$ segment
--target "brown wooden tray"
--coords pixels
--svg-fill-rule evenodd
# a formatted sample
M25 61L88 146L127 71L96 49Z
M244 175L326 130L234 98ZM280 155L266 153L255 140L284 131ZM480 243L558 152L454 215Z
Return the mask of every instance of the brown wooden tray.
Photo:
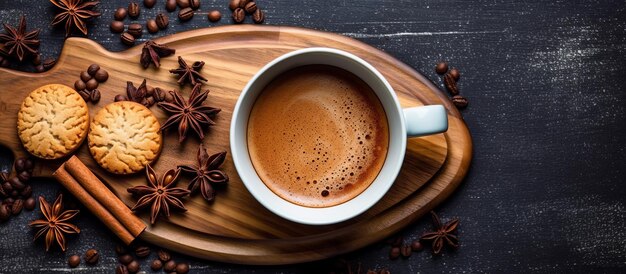
M204 141L210 153L229 149L229 125L235 103L242 89L255 72L272 59L295 49L318 46L337 48L350 52L368 61L384 74L396 91L403 107L431 104L445 104L449 114L449 129L447 133L409 140L404 167L392 188L374 207L358 217L335 225L319 226L308 226L287 221L269 212L254 199L242 184L229 155L223 168L231 178L228 187L218 191L215 204L209 205L198 195L187 200L188 213L174 215L168 220L163 218L154 226L149 225L147 213L140 215L148 227L140 237L155 244L197 257L226 262L249 264L284 264L318 260L357 249L382 239L399 230L429 211L448 196L459 184L465 175L471 161L472 145L470 134L459 112L431 82L403 63L381 51L356 40L335 34L299 28L249 25L216 27L181 33L159 39L157 43L165 43L190 62L201 60L207 62L201 73L210 80L205 87L211 90L206 104L223 109ZM30 91L44 84L59 83L70 86L91 63L97 63L110 72L110 79L99 87L103 97L97 105L89 104L92 117L102 106L113 101L114 96L125 92L126 80L138 84L147 77L148 85L177 90L176 78L167 71L178 66L175 56L162 59L162 69L149 68L145 70L139 65L140 45L119 53L108 52L93 41L79 38L69 38L66 42L56 66L48 72L35 74L0 69L0 131L0 144L8 147L18 156L26 155L16 134L16 117L21 102ZM194 163L199 140L192 138L182 145L178 144L175 131L166 132L164 149L154 168L160 173L183 163ZM144 174L125 176L115 176L98 167L84 144L75 154L87 165L130 207L134 203L126 191L127 187L145 183ZM34 176L49 177L62 161L38 161ZM167 117L156 105L152 110L162 123ZM183 95L188 96L191 88L187 86L183 88ZM187 178L178 184L186 185Z

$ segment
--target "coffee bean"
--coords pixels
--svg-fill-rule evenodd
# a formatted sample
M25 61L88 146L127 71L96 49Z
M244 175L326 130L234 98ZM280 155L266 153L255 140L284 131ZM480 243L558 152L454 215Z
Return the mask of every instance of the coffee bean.
M22 190L20 192L20 196L22 196L24 198L28 198L32 196L32 187L30 185L26 185L26 187Z
M136 19L140 14L140 9L139 5L135 2L130 2L128 8L128 14L131 18Z
M157 26L161 29L166 29L169 24L169 17L166 15L162 13L159 13L156 17L156 21L155 19Z
M172 11L176 10L177 4L176 5L176 0L166 0L166 9L168 12L172 12Z
M20 172L25 170L25 163L26 159L24 158L19 158L15 160L14 167L17 172Z
M187 21L193 18L194 14L194 11L190 8L184 8L179 11L178 16L181 21Z
M129 99L124 95L119 94L114 97L114 102L125 101L126 101Z
M139 246L135 249L135 253L137 257L144 258L150 255L150 248L146 246Z
M128 26L127 32L134 36L136 38L137 38L141 37L143 28L141 24L137 23L133 23Z
M155 3L156 5L156 0L144 0L143 2L145 7L150 8L154 7Z
M447 63L442 61L442 62L437 63L436 67L435 68L436 73L440 74L441 75L445 74L448 70L448 65Z
M452 76L455 81L458 81L460 78L460 71L456 68L452 68L449 72L451 76Z
M109 77L109 75L107 71L103 69L100 69L95 73L94 78L95 80L101 83L107 81Z
M132 255L128 254L124 254L124 255L119 256L119 262L125 265L129 264L133 259Z
M97 250L93 249L88 249L90 250L87 250L84 256L85 262L92 265L95 264L97 264L99 259L99 253Z
M411 256L412 254L412 250L410 245L404 245L400 248L401 254L404 258L407 258Z
M120 33L124 31L124 23L121 21L112 21L110 24L110 28L111 32L116 33Z
M17 177L11 177L8 182L10 183L13 189L14 190L18 190L18 191L23 189L27 186Z
M175 270L177 265L175 261L174 260L170 260L164 264L163 269L166 272L171 272Z
M92 78L87 71L84 71L80 73L80 78L83 82L87 82Z
M80 260L81 262L80 256L76 255L73 255L68 258L68 265L70 268L74 268L78 266L80 264Z
M229 8L233 11L237 8L239 7L241 0L231 0L229 4Z
M249 2L253 2L253 0L242 0L239 2L239 6L238 7L243 9Z
M140 266L138 262L136 260L132 260L127 266L128 272L131 273L136 273L140 270Z
M26 159L24 165L25 170L30 173L32 173L33 167L34 169L34 164L32 160L27 158Z
M36 54L34 58L32 60L32 64L36 66L40 65L41 63L41 54Z
M167 251L163 250L159 250L158 253L158 257L161 261L166 262L172 259L170 255Z
M146 89L146 97L148 97L153 96L155 92L155 88L151 86L147 86Z
M10 196L14 198L18 198L19 196L19 191L14 189L11 193Z
M377 274L391 274L391 273L390 271L386 269L384 269L380 270Z
M115 273L118 274L129 274L129 272L126 266L124 265L118 265L116 268L116 269Z
M213 10L208 13L208 20L211 22L216 22L220 20L222 16L220 11L216 10Z
M459 93L458 87L456 81L450 73L446 73L444 76L444 85L450 94L454 96L454 95L458 95Z
M97 64L92 64L88 67L87 72L90 76L94 76L99 69L100 69L100 66Z
M257 9L252 16L254 23L259 24L263 23L265 18L265 14L262 10L257 8Z
M2 184L2 187L5 193L9 194L14 190L11 184L7 181Z
M46 71L43 65L41 64L35 66L35 71L39 73Z
M11 217L11 212L9 206L8 206L5 204L0 204L0 222L3 222L7 220Z
M181 8L182 9L184 9L190 7L190 1L188 0L176 0L177 6Z
M43 66L46 71L51 69L56 63L56 59L52 58L46 58L42 63Z
M90 101L94 103L96 103L100 100L101 96L101 94L99 90L98 89L94 89L90 94Z
M27 210L31 211L35 208L36 204L36 202L34 198L32 197L30 197L26 199L24 203L24 208Z
M233 23L234 22L238 24L241 23L245 20L245 11L241 8L237 8L233 11L232 16Z
M10 197L8 198L7 198L2 202L3 204L11 206L14 202L16 200ZM9 209L10 211L10 208Z
M121 21L125 19L128 13L127 9L122 7L120 7L115 11L114 15L114 19L118 21Z
M86 82L86 89L90 91L95 90L99 85L98 81L96 79L92 79Z
M179 274L185 274L189 272L189 265L186 263L181 263L176 266L176 273Z
M89 102L90 100L90 93L86 90L79 90L78 92L81 97L82 97L85 102Z
M395 260L395 259L399 258L401 252L399 247L394 247L390 249L389 257L391 260Z
M151 269L154 271L156 271L160 270L163 266L163 262L161 260L157 259L153 260L155 261L152 261L151 265Z
M415 240L411 243L411 247L412 251L416 251L414 252L421 251L423 248L423 246L419 240Z
M125 246L121 244L117 244L115 248L115 250L116 254L121 255L123 255L128 253L127 250L126 246Z
M12 205L11 209L11 213L14 215L17 215L22 211L23 207L23 200L21 199L16 199Z
M10 65L10 61L8 59L4 58L2 58L0 63L0 67L9 67Z
M23 172L20 172L17 176L18 179L22 182L26 182L31 178L31 174L26 171L21 171Z
M194 10L195 10L199 9L200 5L200 0L189 0L189 6Z
M156 87L158 88L155 88L155 91L153 96L156 102L160 102L164 101L165 97L165 91L160 88Z
M468 100L462 96L458 95L454 95L456 96L453 96L452 101L457 108L462 109L466 108L468 104Z
M122 42L123 43L129 46L130 46L134 45L135 41L135 38L130 34L126 32L122 33L124 34L121 34L120 38Z
M149 33L153 34L159 31L159 28L155 20L153 19L148 19L146 22L146 29L147 29Z
M249 2L245 5L244 9L248 14L252 14L257 10L257 6L255 2Z

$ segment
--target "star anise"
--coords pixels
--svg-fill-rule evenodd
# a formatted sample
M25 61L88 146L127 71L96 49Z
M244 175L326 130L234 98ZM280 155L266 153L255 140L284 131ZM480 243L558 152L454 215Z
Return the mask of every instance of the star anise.
M161 179L157 179L157 174L150 165L146 165L146 172L148 180L148 186L137 186L126 189L128 192L140 198L132 209L134 211L140 210L149 207L151 208L151 224L154 224L159 214L168 217L170 216L170 207L183 211L187 210L180 199L190 193L188 190L176 187L176 181L181 171L180 168L168 170Z
M51 23L51 25L57 25L65 22L66 36L67 37L71 34L74 28L76 28L81 31L86 36L88 33L85 20L102 15L99 12L91 10L101 2L97 1L91 1L85 2L82 0L50 0L50 2L62 10L64 10L61 13L57 14Z
M192 64L192 66L188 66L185 60L180 56L178 58L179 68L170 70L170 73L179 75L179 79L177 81L180 85L184 85L187 81L193 86L199 84L203 84L202 81L207 81L207 79L202 76L199 72L202 68L206 62L201 61L197 61Z
M135 87L134 85L131 81L127 81L127 95L128 101L130 101L142 104L143 103L145 98L146 98L147 92L146 79L144 79L142 83L141 83L139 87Z
M45 234L45 241L46 251L48 251L55 241L56 241L64 252L66 248L65 234L75 234L80 233L80 229L76 226L67 222L70 219L79 213L79 210L69 210L63 211L62 199L63 195L61 194L56 199L52 206L50 206L43 196L39 196L40 208L44 216L44 219L35 220L29 223L30 226L38 230L34 237L35 240Z
M196 176L189 183L188 188L192 193L196 193L199 189L204 199L210 202L215 199L215 193L213 185L223 185L227 183L229 178L226 174L218 169L223 164L226 157L226 150L216 154L209 155L201 142L197 154L198 165L180 165L179 167L184 172L192 173Z
M426 233L420 237L420 241L428 241L432 242L432 252L436 255L440 254L444 246L447 245L455 249L459 248L459 241L457 236L453 234L456 230L459 224L459 219L455 218L444 224L442 224L440 219L435 212L431 211L432 220L435 231Z
M160 57L166 57L175 54L175 49L172 49L164 45L158 44L151 40L150 40L145 43L141 53L140 62L144 68L148 68L151 63L158 68L160 67Z
M167 121L161 126L161 130L164 130L177 124L178 124L179 141L181 144L186 137L189 128L190 126L202 140L204 138L203 127L216 124L211 119L222 110L220 109L201 105L207 98L209 91L208 89L203 92L202 93L200 84L196 84L191 93L189 100L185 101L183 97L176 91L170 91L170 93L174 98L173 103L163 102L158 103L159 107L171 114Z
M38 37L40 30L38 29L26 33L26 21L24 16L21 15L19 25L17 29L7 24L4 24L5 33L0 35L0 42L4 43L4 47L8 55L15 57L21 62L24 59L25 55L35 55L38 53L37 49L40 44Z

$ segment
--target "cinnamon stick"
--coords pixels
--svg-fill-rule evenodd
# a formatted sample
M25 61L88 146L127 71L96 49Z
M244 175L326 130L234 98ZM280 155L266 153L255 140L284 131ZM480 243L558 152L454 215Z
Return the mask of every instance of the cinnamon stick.
M64 165L66 170L76 179L90 195L103 205L135 238L147 227L137 216L136 217L127 206L104 185L76 156L72 156Z
M112 231L128 246L133 241L135 237L112 215L79 184L66 170L64 163L60 168L53 173L53 175L57 180L62 185L71 193L87 208Z

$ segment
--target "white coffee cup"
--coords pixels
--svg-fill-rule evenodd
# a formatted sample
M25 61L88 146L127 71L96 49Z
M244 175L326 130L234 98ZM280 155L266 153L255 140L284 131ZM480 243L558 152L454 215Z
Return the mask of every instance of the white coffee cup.
M398 175L404 159L407 142L407 137L415 137L445 132L448 126L446 109L441 105L422 106L403 109L393 89L386 79L371 65L357 56L340 50L328 48L306 48L288 53L273 60L258 71L244 88L235 106L231 123L230 134L231 153L235 166L242 181L251 194L264 206L274 213L284 218L295 222L312 225L323 225L336 223L350 219L364 212L381 199L391 186ZM258 96L268 83L280 74L297 67L316 64L334 66L353 73L369 85L378 97L386 113L389 132L389 143L387 156L382 168L376 178L367 189L349 201L334 206L317 208L302 206L283 199L268 188L259 177L252 164L247 147L247 129L250 112Z

